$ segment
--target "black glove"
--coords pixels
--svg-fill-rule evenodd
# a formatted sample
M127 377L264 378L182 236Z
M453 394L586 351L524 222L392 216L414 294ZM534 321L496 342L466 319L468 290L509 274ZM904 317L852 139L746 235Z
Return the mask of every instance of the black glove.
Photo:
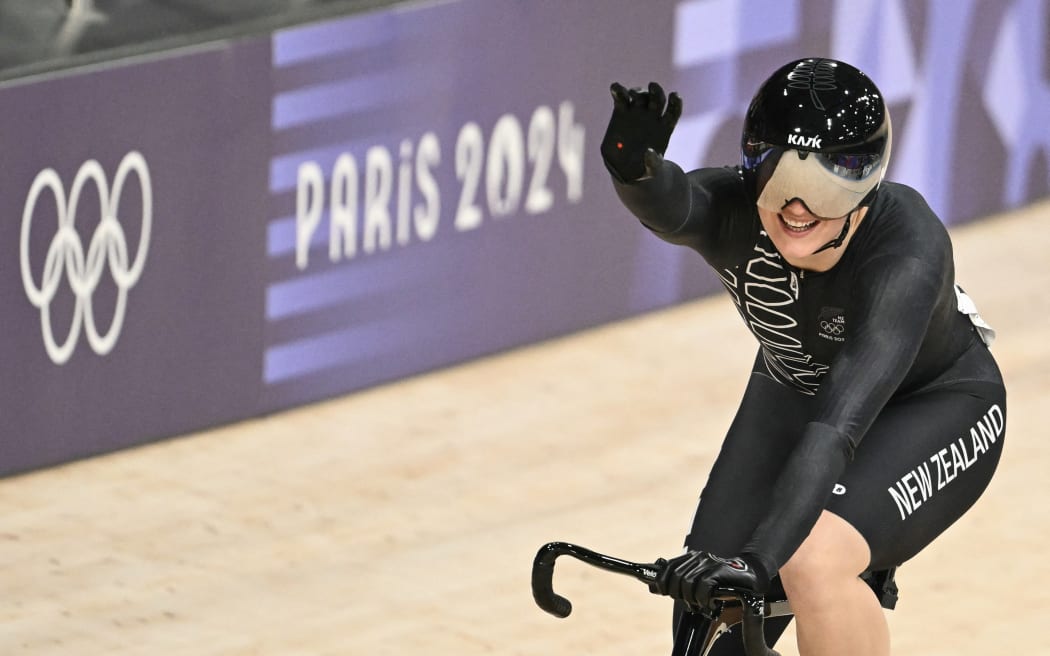
M706 552L688 551L682 555L657 564L666 563L654 582L650 584L650 592L666 595L684 602L692 607L710 607L715 588L732 588L759 594L764 593L769 585L769 575L757 558L746 555L730 559L723 559Z
M602 158L610 172L621 182L628 183L654 174L661 162L672 132L682 112L682 102L677 93L672 92L668 99L662 88L656 82L650 82L648 90L636 89L628 90L619 83L613 83L610 89L614 103L613 113L601 145Z

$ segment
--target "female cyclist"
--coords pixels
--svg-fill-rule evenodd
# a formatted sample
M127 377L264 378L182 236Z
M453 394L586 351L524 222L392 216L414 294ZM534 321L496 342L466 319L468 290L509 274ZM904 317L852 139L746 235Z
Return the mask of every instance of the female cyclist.
M709 604L712 588L730 586L764 592L778 577L794 610L799 651L805 656L884 656L890 653L888 628L877 598L859 576L866 571L894 567L917 554L972 506L991 480L1003 446L1006 404L1004 382L988 347L994 334L955 282L952 248L946 228L913 188L884 180L893 140L889 113L881 93L867 76L843 61L804 58L781 67L757 90L744 120L741 166L686 171L662 157L683 105L676 93L667 97L658 84L630 90L613 83L613 113L600 149L620 200L658 238L696 250L717 273L759 346L746 391L701 494L683 555L672 559L652 591L676 598L676 612ZM741 641L722 639L712 654L740 654ZM769 622L773 640L786 626Z

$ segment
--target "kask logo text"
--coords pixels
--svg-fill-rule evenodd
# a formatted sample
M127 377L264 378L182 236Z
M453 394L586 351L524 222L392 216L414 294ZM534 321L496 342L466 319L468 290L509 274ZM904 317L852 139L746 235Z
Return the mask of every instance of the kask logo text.
M793 134L789 134L787 140L789 145L799 146L801 147L819 149L821 148L821 137L817 136L804 137L804 136Z
M23 286L29 301L40 310L42 335L47 354L55 364L66 364L74 351L82 328L92 350L99 355L106 355L113 349L119 337L125 316L128 292L139 280L146 262L152 222L152 186L147 162L138 151L130 151L120 161L111 188L102 166L95 160L88 160L81 165L67 194L61 178L54 169L48 168L37 174L29 190L23 211L20 240L20 263ZM57 213L57 222L40 220L38 227L55 229L45 256L40 284L34 280L30 249L30 237L38 202L46 191L52 195ZM120 203L130 174L137 176L141 195L141 225L134 259L130 256L124 228L120 221ZM107 269L117 287L117 298L110 325L103 332L97 327L93 305L93 296ZM61 340L56 339L52 325L51 306L65 278L74 296L73 318L67 336ZM99 221L86 246L76 228L77 213L82 194L89 183L94 186L99 202Z

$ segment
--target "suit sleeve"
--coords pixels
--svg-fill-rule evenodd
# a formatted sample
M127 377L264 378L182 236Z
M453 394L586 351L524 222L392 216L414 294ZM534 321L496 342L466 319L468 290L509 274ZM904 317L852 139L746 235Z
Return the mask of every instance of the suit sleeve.
M674 162L664 159L662 168L655 176L631 183L625 184L613 179L615 190L622 203L645 226L657 236L667 242L692 248L702 254L709 262L723 254L727 244L753 230L757 217L752 207L749 213L740 176L735 169L727 167L698 169L687 174Z

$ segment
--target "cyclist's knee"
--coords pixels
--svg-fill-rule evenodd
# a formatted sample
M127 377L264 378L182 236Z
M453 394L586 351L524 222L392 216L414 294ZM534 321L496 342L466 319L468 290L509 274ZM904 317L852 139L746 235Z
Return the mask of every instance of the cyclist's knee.
M825 595L833 596L837 587L854 580L866 569L870 558L870 551L866 541L852 526L836 515L825 511L820 518L807 538L780 570L780 577L788 597L798 601L808 598L816 602Z

